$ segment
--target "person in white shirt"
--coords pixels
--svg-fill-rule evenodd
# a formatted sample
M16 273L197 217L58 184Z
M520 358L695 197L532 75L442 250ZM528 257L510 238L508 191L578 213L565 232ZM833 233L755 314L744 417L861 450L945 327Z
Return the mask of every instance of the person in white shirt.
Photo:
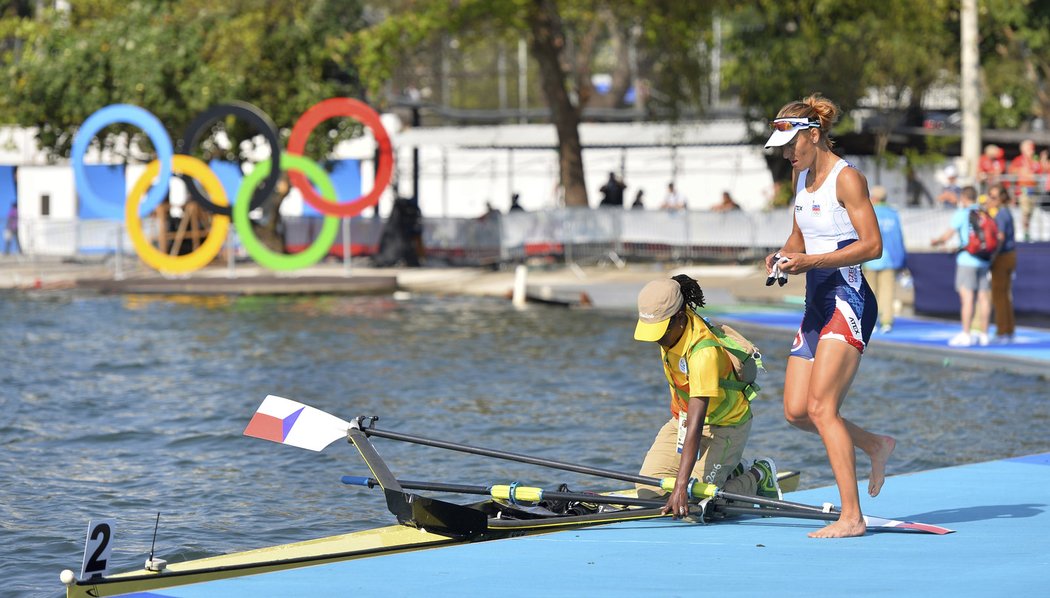
M675 211L685 209L686 205L686 198L676 190L674 183L672 182L668 184L668 190L664 200L663 209Z
M867 526L860 507L854 450L861 448L871 459L868 494L876 497L885 479L885 465L896 444L892 437L872 433L843 418L839 412L860 364L861 356L876 324L878 307L874 294L864 279L860 264L882 255L882 238L864 175L832 151L829 132L840 110L828 99L816 94L784 105L771 123L773 131L765 147L779 147L793 169L794 213L792 232L781 249L765 258L767 273L773 274L775 265L784 274L806 274L805 312L787 363L784 387L784 410L787 421L795 427L821 435L839 491L842 506L839 519L809 537L832 538L863 536Z

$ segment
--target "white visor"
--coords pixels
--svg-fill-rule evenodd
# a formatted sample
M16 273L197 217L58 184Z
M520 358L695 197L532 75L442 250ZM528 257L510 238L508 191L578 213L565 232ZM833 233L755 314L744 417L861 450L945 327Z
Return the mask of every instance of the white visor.
M790 129L784 130L780 130L774 129L771 135L765 144L765 148L778 147L783 146L792 141L800 130L811 128L820 128L819 120L799 117L776 118L772 123L786 123L793 125Z

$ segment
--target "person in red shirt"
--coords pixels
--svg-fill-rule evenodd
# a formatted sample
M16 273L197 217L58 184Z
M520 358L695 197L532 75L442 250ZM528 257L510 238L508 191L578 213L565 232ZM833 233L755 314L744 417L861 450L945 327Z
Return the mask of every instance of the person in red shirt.
M1004 150L1000 147L994 144L990 144L985 147L984 152L978 161L977 174L977 181L982 189L989 189L999 183L1002 174L1006 173L1006 163L1004 157Z
M1040 160L1035 154L1035 145L1032 140L1026 139L1020 143L1020 154L1010 162L1008 173L1013 176L1015 181L1014 194L1018 201L1022 218L1022 229L1024 238L1028 240L1030 221L1034 206L1032 195L1037 192L1037 180L1044 172L1043 166Z

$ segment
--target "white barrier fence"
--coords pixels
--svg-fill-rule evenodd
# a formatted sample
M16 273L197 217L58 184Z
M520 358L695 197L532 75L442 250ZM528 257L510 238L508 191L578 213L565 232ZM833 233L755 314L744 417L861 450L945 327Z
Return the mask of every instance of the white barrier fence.
M696 261L745 262L763 258L769 251L779 248L791 231L792 217L788 209L761 212L655 211L608 209L562 209L537 212L515 212L483 219L431 218L423 219L424 262L433 265L492 266L538 259L579 263L638 261ZM21 219L18 235L24 255L84 259L135 258L135 252L123 221L43 219ZM930 251L930 240L949 228L951 209L900 209L904 239L908 251ZM334 259L343 259L349 252L354 256L373 256L378 252L384 224L380 218L353 218L348 231L345 223L329 254ZM284 238L290 247L301 247L310 243L320 229L320 218L285 218ZM1038 208L1031 215L1027 241L1050 241L1050 210ZM232 266L249 258L231 226L225 256L219 259ZM1013 210L1018 241L1026 240L1019 211Z

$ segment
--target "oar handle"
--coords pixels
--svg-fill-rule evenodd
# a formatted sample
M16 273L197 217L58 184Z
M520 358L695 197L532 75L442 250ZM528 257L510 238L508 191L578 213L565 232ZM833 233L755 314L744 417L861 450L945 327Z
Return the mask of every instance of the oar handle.
M506 500L514 502L520 501L525 502L538 502L543 500L544 492L543 488L535 487L519 486L516 484L508 485L493 485L490 490L491 496L496 499Z
M365 476L356 476L344 475L341 479L342 484L364 486L372 489L376 484L376 480L373 478Z
M687 488L687 495L693 498L697 498L701 499L708 498L713 498L719 490L716 485L701 482L695 478L691 478ZM675 478L660 478L660 488L664 491L670 493L675 489L677 482Z

